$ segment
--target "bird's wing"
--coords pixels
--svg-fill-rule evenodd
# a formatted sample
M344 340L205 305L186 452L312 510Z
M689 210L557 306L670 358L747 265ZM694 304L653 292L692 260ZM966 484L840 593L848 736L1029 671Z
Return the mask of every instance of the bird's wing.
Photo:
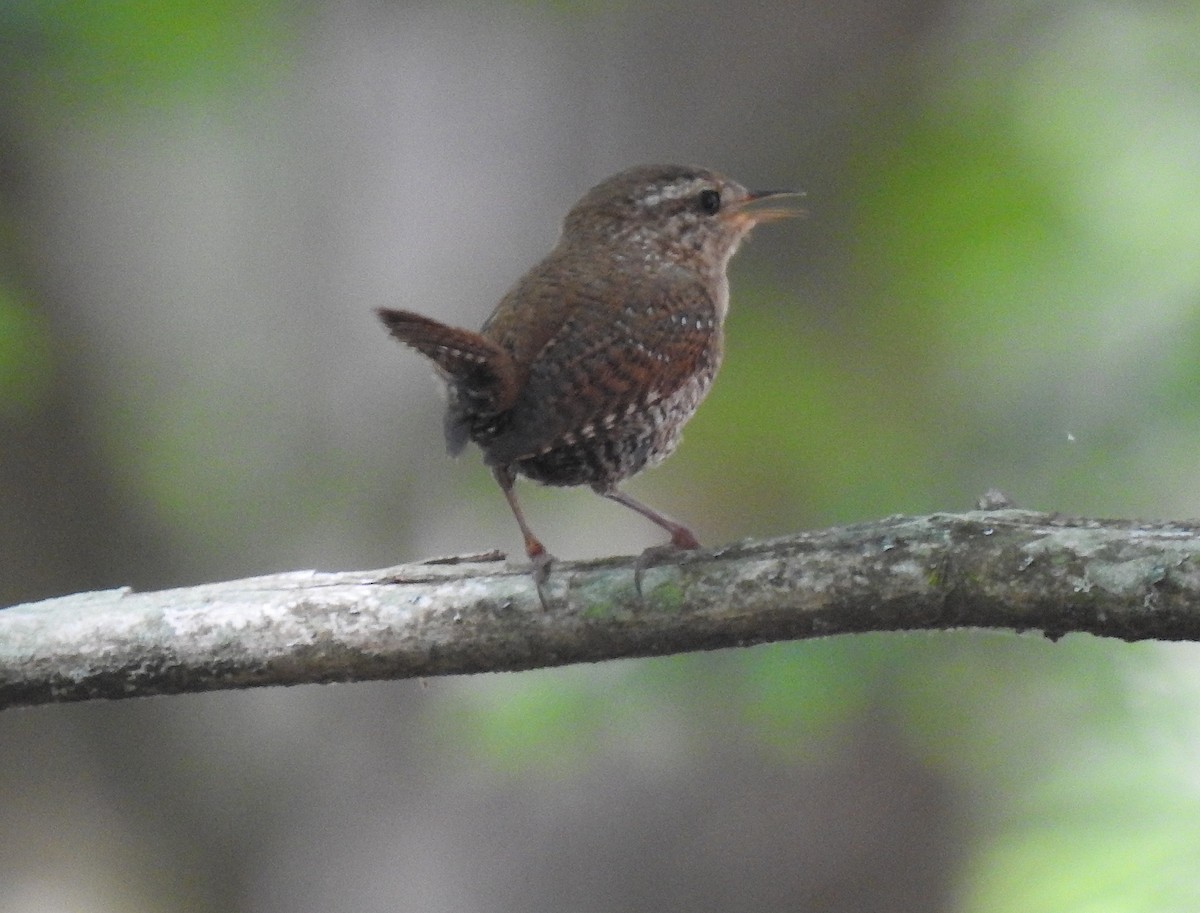
M530 364L526 382L517 396L503 435L488 446L490 463L504 464L550 450L567 435L588 437L614 427L633 414L673 395L699 372L716 370L711 361L720 357L721 331L716 305L704 282L675 280L642 282L618 299L607 296L575 308Z

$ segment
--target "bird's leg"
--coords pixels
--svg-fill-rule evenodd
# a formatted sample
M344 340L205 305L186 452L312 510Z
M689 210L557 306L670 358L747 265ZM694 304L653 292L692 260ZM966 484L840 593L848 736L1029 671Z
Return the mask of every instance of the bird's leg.
M647 565L648 560L668 550L688 550L697 549L701 546L696 536L689 528L619 490L614 486L593 486L594 491L604 497L632 509L672 534L669 546L653 546L643 551L635 563L635 587L640 601L644 599L641 583L642 575Z
M513 473L506 467L493 467L494 477L500 486L523 535L525 551L533 566L532 576L543 608L549 610L548 600L544 586L548 579L550 566L554 559L528 525L515 493Z
M646 505L614 487L594 486L593 490L602 496L625 506L639 513L671 534L671 546L680 550L698 549L702 546L689 528Z

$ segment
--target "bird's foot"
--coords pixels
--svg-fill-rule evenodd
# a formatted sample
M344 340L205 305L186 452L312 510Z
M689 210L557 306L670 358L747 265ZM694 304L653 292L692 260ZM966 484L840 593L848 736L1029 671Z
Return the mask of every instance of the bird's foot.
M532 564L532 576L543 610L550 611L550 604L547 585L549 578L551 565L555 560L553 556L543 548L538 551L528 554Z
M672 538L669 548L677 550L695 550L701 548L701 544L693 533L687 528L681 525L676 525L672 532Z
M644 606L645 600L642 585L643 574L657 559L675 556L682 551L689 551L701 548L700 544L694 535L686 528L680 527L673 533L671 543L649 547L642 552L635 561L634 570L634 583L639 602Z

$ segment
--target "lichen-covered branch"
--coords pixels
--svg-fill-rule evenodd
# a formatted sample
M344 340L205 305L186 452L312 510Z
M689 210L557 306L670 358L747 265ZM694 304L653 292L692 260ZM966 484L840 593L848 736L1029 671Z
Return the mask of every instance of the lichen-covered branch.
M550 609L543 608L524 568L506 566L499 556L480 556L366 572L336 573L300 572L150 593L109 590L0 609L0 707L258 686L504 671L860 632L970 627L1041 631L1052 638L1076 631L1123 639L1200 640L1200 524L1075 519L1007 509L887 520L647 560L635 588L636 558L555 564L549 583Z

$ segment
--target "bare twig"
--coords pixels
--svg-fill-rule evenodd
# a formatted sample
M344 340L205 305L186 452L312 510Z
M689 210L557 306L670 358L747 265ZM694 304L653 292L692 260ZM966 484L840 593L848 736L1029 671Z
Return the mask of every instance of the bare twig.
M526 570L499 564L495 553L362 573L300 572L151 593L109 590L0 609L0 707L258 686L502 671L858 632L971 627L1041 631L1053 638L1075 631L1123 639L1200 640L1200 524L1075 519L1004 509L886 520L650 560L642 573L642 599L634 587L635 558L555 564L548 586L552 609L544 610Z

